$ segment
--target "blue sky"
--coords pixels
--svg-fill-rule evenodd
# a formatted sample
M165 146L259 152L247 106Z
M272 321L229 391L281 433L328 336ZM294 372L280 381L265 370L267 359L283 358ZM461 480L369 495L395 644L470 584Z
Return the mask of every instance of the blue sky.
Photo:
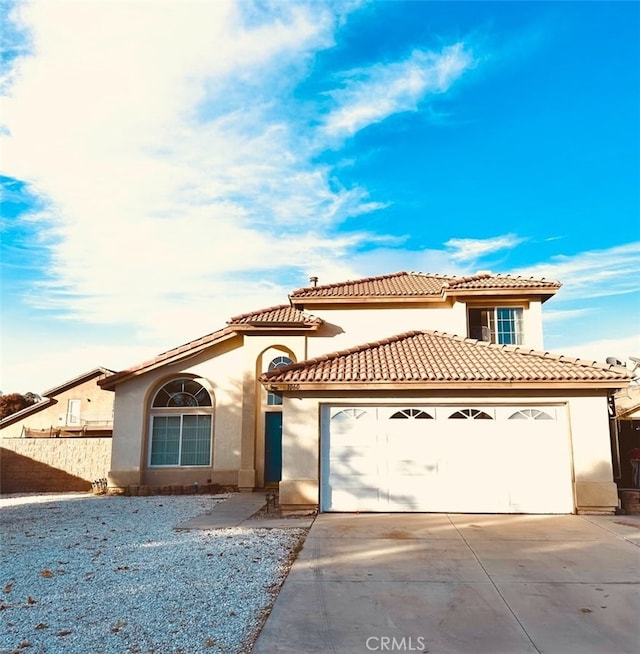
M321 283L406 270L459 275L485 270L552 278L564 282L561 292L544 306L546 349L594 360L640 356L640 2L301 2L55 1L1 4L3 23L0 129L0 173L2 177L2 392L39 392L100 365L117 370L219 328L234 314L286 302L287 294L317 274Z

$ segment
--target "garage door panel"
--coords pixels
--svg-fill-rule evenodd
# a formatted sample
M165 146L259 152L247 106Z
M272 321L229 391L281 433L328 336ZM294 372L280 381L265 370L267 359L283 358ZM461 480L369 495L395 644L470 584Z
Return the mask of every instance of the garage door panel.
M333 408L328 415L340 417L331 420L323 433L322 486L322 510L351 511L524 512L570 513L574 509L571 479L570 445L564 412L553 406L540 407L524 406L353 407L349 410Z

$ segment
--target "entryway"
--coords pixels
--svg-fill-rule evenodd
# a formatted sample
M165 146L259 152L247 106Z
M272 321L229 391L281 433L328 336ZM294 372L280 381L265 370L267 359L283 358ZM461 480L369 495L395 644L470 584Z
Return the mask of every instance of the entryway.
M282 475L282 411L270 411L265 413L265 452L264 481L266 485L278 483L281 479Z

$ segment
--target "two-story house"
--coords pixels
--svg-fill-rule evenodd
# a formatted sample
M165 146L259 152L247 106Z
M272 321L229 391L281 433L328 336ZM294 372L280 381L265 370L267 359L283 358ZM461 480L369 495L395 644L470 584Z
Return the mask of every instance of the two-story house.
M466 278L403 272L334 284L309 286L290 293L289 303L236 316L224 328L100 381L102 387L116 392L110 485L115 486L219 483L247 490L278 484L282 508L291 510L569 513L577 511L613 512L619 501L612 475L608 406L609 395L628 384L631 376L623 369L550 354L543 349L542 304L559 290L559 282L485 273Z

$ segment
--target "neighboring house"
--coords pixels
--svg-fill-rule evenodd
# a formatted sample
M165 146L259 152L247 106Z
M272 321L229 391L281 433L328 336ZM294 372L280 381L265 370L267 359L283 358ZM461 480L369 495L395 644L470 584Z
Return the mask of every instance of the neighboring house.
M109 466L113 420L113 394L101 389L98 382L114 372L103 368L97 368L44 392L41 401L0 420L0 446L1 450L0 487L1 492L55 491L88 490L96 479L106 476Z
M222 329L99 382L116 393L112 464L109 476L111 486L220 483L248 490L278 484L282 509L334 511L423 511L565 513L577 511L611 512L619 505L612 470L608 409L609 395L630 383L625 369L548 354L543 349L542 304L559 290L559 282L485 273L466 278L403 272L342 283L302 288L290 294L288 304L236 316Z
M619 449L618 453L619 463L619 488L624 489L640 489L640 384L634 384L618 391L615 395L616 416L617 420Z

